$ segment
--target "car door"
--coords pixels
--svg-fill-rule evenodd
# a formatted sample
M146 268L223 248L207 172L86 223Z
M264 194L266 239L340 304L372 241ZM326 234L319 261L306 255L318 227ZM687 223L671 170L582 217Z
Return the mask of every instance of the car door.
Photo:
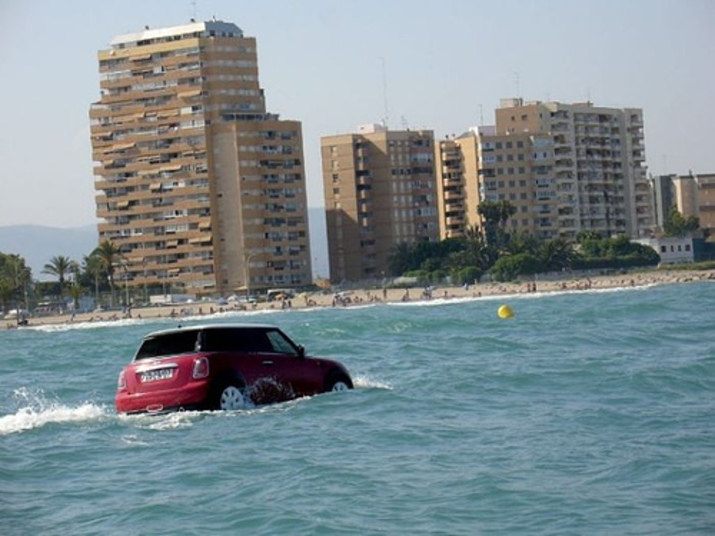
M295 344L280 329L267 329L265 335L271 350L262 356L262 362L266 370L272 371L274 378L285 385L289 385L296 396L302 396L316 394L322 390L323 378L323 371L314 360L305 357Z

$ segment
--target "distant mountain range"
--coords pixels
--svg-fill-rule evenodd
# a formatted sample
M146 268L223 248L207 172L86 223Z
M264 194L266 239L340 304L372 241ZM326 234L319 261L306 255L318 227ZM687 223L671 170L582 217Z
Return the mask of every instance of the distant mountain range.
M84 256L90 254L98 244L97 225L92 225L70 228L63 228L35 225L14 225L12 226L0 226L0 252L18 254L23 257L32 270L33 279L43 281L52 280L52 277L42 273L43 268L53 256L63 255L80 262ZM328 273L327 250L324 209L320 207L310 207L309 212L313 274L326 277Z
M80 262L84 256L90 254L98 244L97 225L90 225L72 228L61 228L33 225L0 226L0 252L8 254L19 254L31 269L33 278L37 280L52 280L52 277L42 273L43 266L54 256L63 255Z

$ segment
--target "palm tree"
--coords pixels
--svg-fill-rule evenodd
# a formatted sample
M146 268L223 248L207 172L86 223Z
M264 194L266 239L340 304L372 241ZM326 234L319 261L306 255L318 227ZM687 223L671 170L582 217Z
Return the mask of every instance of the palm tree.
M78 282L74 281L69 287L69 294L73 301L73 311L77 312L79 309L79 299L82 294L82 288Z
M41 273L52 275L58 278L60 289L60 295L64 294L63 293L67 275L71 273L76 263L68 257L62 255L58 255L51 258L49 263L45 264Z
M120 249L109 240L105 240L96 248L92 254L98 256L103 270L107 275L110 286L110 306L114 308L115 298L114 278L115 268L120 262L122 258Z
M394 276L399 276L412 268L414 253L414 249L412 245L406 242L401 242L394 245L391 252L388 263L389 273Z
M95 303L99 306L99 284L103 269L103 265L101 259L95 250L92 254L83 256L82 267L83 271L93 279L94 285Z
M575 256L572 245L562 238L557 238L544 242L540 247L537 255L545 270L559 270L571 268Z
M488 201L481 201L476 209L482 218L484 223L485 235L486 241L488 245L498 247L503 246L506 241L505 236L504 228L508 219L516 213L516 207L506 200L496 202Z

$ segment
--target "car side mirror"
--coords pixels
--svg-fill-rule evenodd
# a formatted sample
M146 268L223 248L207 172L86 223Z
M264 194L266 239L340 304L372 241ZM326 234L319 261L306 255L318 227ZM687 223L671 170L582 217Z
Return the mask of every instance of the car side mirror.
M305 349L303 345L298 345L297 347L298 353L298 357L301 358L305 358Z

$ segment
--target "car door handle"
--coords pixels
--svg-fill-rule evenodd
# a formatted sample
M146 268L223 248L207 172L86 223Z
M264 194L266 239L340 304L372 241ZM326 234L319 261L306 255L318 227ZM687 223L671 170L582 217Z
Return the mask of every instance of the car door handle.
M265 366L271 366L275 363L271 360L265 360L261 363Z

